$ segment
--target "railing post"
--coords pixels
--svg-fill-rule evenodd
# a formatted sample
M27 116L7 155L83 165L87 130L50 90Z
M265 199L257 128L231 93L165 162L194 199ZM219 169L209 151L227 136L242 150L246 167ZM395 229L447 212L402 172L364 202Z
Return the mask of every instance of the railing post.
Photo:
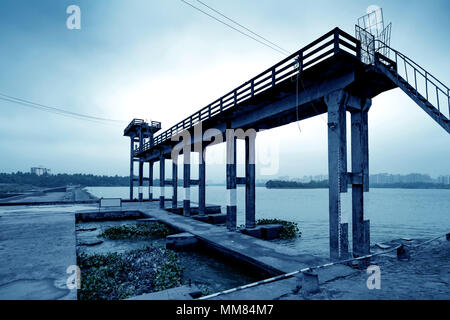
M334 55L336 55L339 51L339 30L340 29L336 28L334 30Z
M438 92L439 93L437 85L436 86L436 93L437 105L439 113L440 111L440 105L439 96Z
M254 79L252 79L251 82L251 97L255 96L254 95Z
M425 73L425 78L426 94L426 98L428 101L428 74L426 70Z
M275 85L275 68L272 68L272 87L276 86Z
M234 106L236 106L237 102L237 90L234 90Z
M356 53L357 57L361 62L362 57L361 59L362 56L361 51L362 50L361 41L359 40L357 40L356 45Z
M223 110L223 98L220 98L220 112L224 111Z
M299 52L298 60L299 64L299 72L302 72L303 70L303 50Z

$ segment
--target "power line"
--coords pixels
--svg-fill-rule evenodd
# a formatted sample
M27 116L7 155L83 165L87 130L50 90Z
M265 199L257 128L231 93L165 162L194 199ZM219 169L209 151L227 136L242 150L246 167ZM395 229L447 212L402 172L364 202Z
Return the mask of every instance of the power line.
M199 0L196 1L200 3L204 6L215 12L221 16L234 23L247 31L269 43L279 49L285 52L286 55L288 55L291 53L287 50L286 50L278 45L262 36L232 19L222 13L205 3Z
M116 124L123 123L123 121L110 119L83 114L65 110L63 109L52 107L39 103L34 102L27 100L0 93L0 98L1 100L18 104L40 110L41 111L47 112L64 116L77 119L91 121L99 123L103 123Z
M221 23L246 36L261 44L270 48L278 52L283 55L286 55L286 53L252 36L242 31L227 23L212 15L184 0L179 0L186 4L206 15L215 20Z

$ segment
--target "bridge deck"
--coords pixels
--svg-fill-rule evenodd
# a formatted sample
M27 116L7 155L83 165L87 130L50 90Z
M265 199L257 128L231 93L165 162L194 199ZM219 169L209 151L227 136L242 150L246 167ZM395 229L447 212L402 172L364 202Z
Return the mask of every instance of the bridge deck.
M201 123L203 132L212 127L223 132L228 128L234 129L239 128L243 129L252 128L256 130L268 129L284 125L299 120L303 120L326 112L327 108L324 102L324 96L335 90L344 89L355 96L371 98L382 92L392 89L396 87L387 77L360 60L360 42L340 29L336 28L238 87L157 136L150 141L140 146L134 155L146 161L157 160L161 152L168 157L176 141L171 141L172 137L176 136L187 130L193 135L193 128Z

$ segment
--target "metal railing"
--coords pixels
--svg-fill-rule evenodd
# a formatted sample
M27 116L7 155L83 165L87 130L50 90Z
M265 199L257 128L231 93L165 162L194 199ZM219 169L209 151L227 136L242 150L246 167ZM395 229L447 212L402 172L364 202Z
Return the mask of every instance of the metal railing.
M357 39L337 27L303 48L297 51L281 61L236 88L165 131L153 138L153 144L150 141L142 145L135 153L135 155L145 152L154 147L191 128L199 123L212 118L259 94L275 86L286 79L306 70L320 62L339 53L349 54L361 60L361 43Z
M434 106L443 114L449 118L450 118L450 89L439 80L418 64L403 54L380 41L375 40L381 44L377 48L388 48L388 50L392 52L394 57L392 59L388 59L383 55L375 51L375 57L376 61L382 63L386 66L391 67L394 62L396 66L395 70L398 81L401 78L407 82L415 91L416 96L419 94ZM448 111L448 115L444 113L444 110Z
M136 118L132 120L129 125L125 128L124 133L127 133L132 127L137 125L141 125L145 123L145 120ZM155 121L150 121L148 124L152 127L159 129L161 129L161 122Z

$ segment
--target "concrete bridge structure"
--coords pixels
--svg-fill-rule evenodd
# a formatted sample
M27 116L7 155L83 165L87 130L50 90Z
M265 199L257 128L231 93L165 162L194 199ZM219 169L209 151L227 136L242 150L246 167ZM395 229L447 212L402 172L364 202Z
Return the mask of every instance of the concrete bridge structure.
M339 29L335 28L316 40L165 131L155 136L161 128L161 123L153 121L148 123L136 118L124 130L124 135L130 137L130 199L133 200L133 186L136 181L139 187L138 201L144 201L143 188L145 180L149 186L148 200L153 201L153 164L160 160L160 207L165 208L165 186L169 185L174 189L171 204L172 209L178 208L178 155L183 155L183 216L191 216L190 186L195 184L199 186L198 217L205 217L207 213L205 200L206 182L206 167L205 150L208 146L222 142L226 143L226 186L228 197L226 217L226 225L229 230L236 230L236 185L245 185L245 227L250 230L255 227L255 141L258 131L273 128L326 113L328 117L329 226L330 256L332 260L344 259L351 253L348 244L348 225L340 220L340 194L347 191L351 184L352 200L352 255L357 256L370 253L370 223L364 217L364 193L369 191L368 115L372 98L383 92L399 87L445 130L450 133L449 115L450 111L449 89L429 73L400 52L389 48L394 58L387 57L370 48L363 48L359 40ZM238 177L236 173L236 139L245 139L245 177ZM351 114L351 168L347 168L346 111ZM197 153L199 160L199 180L191 179L191 152ZM166 180L165 174L165 159L172 159L172 180ZM148 178L144 178L144 163L149 163ZM138 179L134 175L134 163L138 163ZM362 59L363 55L370 55L372 59Z

